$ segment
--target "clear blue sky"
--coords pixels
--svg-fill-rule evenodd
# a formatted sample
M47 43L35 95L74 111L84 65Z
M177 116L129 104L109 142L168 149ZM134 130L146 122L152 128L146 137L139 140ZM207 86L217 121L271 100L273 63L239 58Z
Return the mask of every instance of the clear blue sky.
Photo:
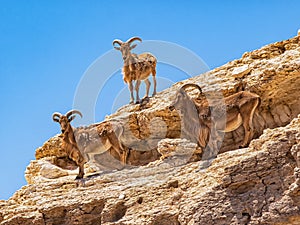
M2 162L0 164L1 175L0 192L0 199L7 199L18 189L25 184L24 173L26 167L34 157L35 149L43 144L49 138L59 132L58 124L52 123L51 114L55 111L65 112L71 109L76 88L82 76L89 66L101 55L112 49L112 39L119 38L125 40L132 36L137 35L146 40L161 40L176 43L189 49L201 57L210 68L214 68L239 57L246 51L251 51L269 43L286 39L296 35L297 31L300 27L300 1L294 0L213 1L160 1L156 0L148 1L102 1L56 0L48 1L28 0L24 1L6 0L0 0L0 96L1 108L0 112L1 124L0 133ZM105 114L111 113L112 102L100 96L97 108L97 121L102 120ZM120 89L126 87L119 74L105 91L113 97ZM172 69L168 73L168 68L162 68L163 74L172 74Z

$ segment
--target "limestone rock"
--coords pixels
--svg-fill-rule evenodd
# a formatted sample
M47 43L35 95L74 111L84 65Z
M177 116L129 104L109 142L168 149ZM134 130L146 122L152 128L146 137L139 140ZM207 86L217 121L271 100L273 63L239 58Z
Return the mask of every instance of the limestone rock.
M170 162L170 160L176 160L181 162L182 163L186 163L192 161L200 160L202 155L202 150L197 144L190 141L186 139L162 139L158 144L157 150L161 155L161 159L164 160L168 158Z
M228 63L204 74L178 83L154 97L145 105L128 105L121 108L113 115L107 117L105 122L118 121L124 128L124 138L126 146L130 147L128 162L130 166L121 165L117 154L111 149L106 152L101 152L96 156L99 168L90 173L82 180L73 180L77 173L75 165L67 159L66 154L60 149L61 137L56 136L47 141L42 147L36 150L36 159L30 163L25 174L28 184L20 189L8 201L0 201L0 225L28 224L92 224L118 225L133 224L180 224L184 225L201 224L274 224L278 225L299 224L300 218L300 129L300 90L300 45L298 36L290 39L265 46L258 50L244 54L242 58ZM180 116L176 111L170 111L169 106L174 99L176 91L186 82L199 83L207 97L213 98L217 92L227 96L245 89L261 96L261 104L254 118L254 139L247 148L238 149L239 144L243 138L244 132L242 128L230 133L226 133L218 157L209 161L175 161L193 152L194 144L184 138ZM97 123L86 127L78 127L76 131L81 144L83 153L88 159L88 152L84 151L98 141ZM233 75L247 67L252 69L236 80ZM190 89L189 94L194 98L198 96L198 91Z
M251 143L249 147L220 154L211 164L208 168L201 169L202 161L169 167L165 164L144 166L134 169L95 175L82 181L75 181L70 177L64 177L32 184L25 186L14 194L8 201L4 201L0 203L2 218L1 225L6 224L156 224L280 224L298 224L300 217L299 200L300 192L294 188L299 176L298 160L300 140L300 116L291 122L288 126L265 130L262 136Z
M234 78L241 78L248 74L251 70L248 65L242 65L244 66L236 67L234 68L232 72L233 73L231 73Z
M61 145L61 140L62 136L61 135L57 135L45 142L43 146L37 149L35 153L35 158L38 160L45 157L55 156L58 157L63 157L67 156L65 152L62 150Z
M42 182L46 179L53 179L61 177L66 176L68 175L68 171L66 170L61 169L61 168L50 163L51 159L52 158L44 158L40 160L32 160L29 165L26 169L25 173L25 177L28 184L33 184L38 182Z

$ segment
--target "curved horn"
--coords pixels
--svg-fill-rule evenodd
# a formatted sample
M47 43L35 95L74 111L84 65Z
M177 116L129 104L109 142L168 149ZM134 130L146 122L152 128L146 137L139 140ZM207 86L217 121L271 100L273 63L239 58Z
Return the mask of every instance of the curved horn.
M130 44L134 41L138 40L138 41L142 42L142 39L138 37L133 37L129 39L126 41L126 42Z
M61 113L55 112L54 114L53 112L52 118L54 122L59 122L59 118L63 115Z
M115 39L112 44L113 44L113 47L116 43L117 44L121 46L121 45L123 42L121 40L117 39Z
M82 113L80 111L76 110L71 110L67 112L66 115L67 118L70 119L69 117L74 114L77 114L81 116L79 117L82 117ZM74 116L73 120L75 118Z
M193 87L197 88L200 92L200 94L202 94L202 90L199 85L191 83L190 83L183 85L180 89L180 91L183 90L185 91L185 88L189 87Z

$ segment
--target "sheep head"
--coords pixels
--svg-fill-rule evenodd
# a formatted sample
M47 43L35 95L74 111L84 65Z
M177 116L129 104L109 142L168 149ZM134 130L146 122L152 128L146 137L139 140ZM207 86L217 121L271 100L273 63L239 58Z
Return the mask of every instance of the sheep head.
M115 49L121 51L122 55L122 57L124 61L129 58L130 54L131 54L131 50L137 46L138 45L134 44L132 45L133 42L137 40L141 42L142 42L142 39L138 37L133 37L124 42L118 39L116 39L113 41L113 45ZM119 47L114 45L117 44L119 45Z
M82 117L82 115L80 111L76 110L71 110L64 115L61 115L63 114L57 112L53 113L52 118L54 122L56 122L60 123L61 128L61 132L64 133L67 129L70 124L71 121L76 118L75 114L81 115L79 116Z
M191 99L186 92L185 89L189 87L194 87L198 89L200 91L199 96L202 94L202 91L200 87L196 84L189 83L184 85L177 91L175 99L169 108L171 111L175 109L176 108L185 110L184 109L190 108L191 103L192 102L194 106L194 104Z

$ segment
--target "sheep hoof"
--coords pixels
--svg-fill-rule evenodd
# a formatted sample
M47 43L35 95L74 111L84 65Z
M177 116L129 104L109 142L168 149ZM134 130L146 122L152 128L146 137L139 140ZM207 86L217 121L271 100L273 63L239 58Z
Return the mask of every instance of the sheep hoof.
M77 175L75 179L76 180L82 179L83 177L83 175Z
M244 148L248 145L245 144L241 144L243 145L239 145L239 149Z
M141 100L136 100L135 104L137 104L141 103Z
M151 99L147 96L145 96L140 102L141 105L143 105L147 104L150 100Z
M152 94L152 96L153 98L156 94L156 92Z

